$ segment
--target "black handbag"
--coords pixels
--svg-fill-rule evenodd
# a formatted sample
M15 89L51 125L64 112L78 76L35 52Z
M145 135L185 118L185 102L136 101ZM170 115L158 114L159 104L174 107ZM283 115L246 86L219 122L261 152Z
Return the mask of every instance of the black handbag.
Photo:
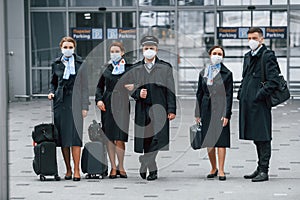
M103 130L102 131L101 123L97 123L96 120L93 120L91 124L89 125L88 130L89 139L92 141L97 141L104 142L106 141L106 137Z
M33 141L37 143L38 144L45 141L54 142L57 144L59 143L58 139L58 133L57 129L54 124L50 123L44 123L35 126L33 131L32 132L32 137Z
M202 144L204 139L202 133L202 127L201 123L196 123L198 124L195 124L191 126L190 127L190 142L191 146L194 150L201 149Z
M269 97L267 99L267 104L271 107L277 106L278 105L284 102L290 98L290 93L288 88L287 83L282 75L279 75L279 84L278 86L273 93L271 93ZM261 63L261 77L262 87L264 86L265 82L265 66L266 65L262 64L263 60L263 57L265 53L265 50L262 54Z

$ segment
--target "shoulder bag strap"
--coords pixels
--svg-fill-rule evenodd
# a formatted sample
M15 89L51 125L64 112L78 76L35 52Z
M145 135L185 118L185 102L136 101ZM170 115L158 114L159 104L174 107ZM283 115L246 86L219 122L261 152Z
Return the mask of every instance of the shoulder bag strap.
M265 79L265 69L264 62L263 63L264 59L265 52L268 50L265 50L262 52L260 64L261 66L261 81L262 85L264 85L266 80Z

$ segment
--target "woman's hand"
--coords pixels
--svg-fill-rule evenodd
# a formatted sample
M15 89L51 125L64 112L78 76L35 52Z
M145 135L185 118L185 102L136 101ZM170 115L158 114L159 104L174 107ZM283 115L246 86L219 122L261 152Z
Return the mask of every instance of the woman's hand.
M52 100L54 98L54 94L53 93L49 93L48 96L48 100Z
M196 117L195 120L195 121L197 124L201 123L201 118L200 117Z
M86 110L82 110L82 116L83 118L87 117L87 115L88 111Z
M223 118L222 116L221 121L223 121L223 127L227 126L229 119L224 117Z
M102 111L106 111L105 105L103 101L98 101L97 103L97 107Z

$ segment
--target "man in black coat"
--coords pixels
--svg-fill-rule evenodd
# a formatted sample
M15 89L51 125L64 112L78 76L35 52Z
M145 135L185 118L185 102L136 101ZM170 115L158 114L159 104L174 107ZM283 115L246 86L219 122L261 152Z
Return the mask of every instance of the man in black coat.
M271 142L272 138L271 131L272 124L271 113L271 106L267 103L267 99L278 85L280 69L278 65L276 57L273 51L267 49L263 43L264 39L262 29L254 27L249 29L248 34L248 39L251 50L245 54L243 67L242 82L238 93L239 105L239 123L240 139L249 140L253 140L257 150L258 160L258 167L252 174L243 176L246 179L252 179L253 182L267 181L269 179L268 175L269 163L271 156ZM266 81L263 88L261 81L261 65L265 66L265 77Z
M138 158L141 164L140 170L140 174L143 179L146 179L147 167L149 171L149 174L146 180L153 180L157 179L157 167L155 159L159 150L168 150L169 146L169 121L174 119L176 115L176 104L175 87L172 68L170 64L160 59L156 56L158 51L158 39L153 36L145 36L141 41L144 59L134 64L128 74L131 83L134 83L134 89L131 96L135 99L136 103L135 110L134 146L134 151L138 153L145 153Z

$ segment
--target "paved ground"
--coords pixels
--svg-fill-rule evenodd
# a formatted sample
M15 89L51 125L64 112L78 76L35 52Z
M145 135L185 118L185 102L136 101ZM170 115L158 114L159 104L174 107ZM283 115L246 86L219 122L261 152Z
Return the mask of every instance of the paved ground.
M212 200L227 199L231 200L264 199L291 199L296 200L300 199L300 134L299 130L300 118L300 100L290 101L284 105L273 109L273 131L272 154L270 172L270 182L254 183L241 177L245 174L251 172L256 168L256 157L254 145L248 141L239 141L238 136L238 107L235 101L231 126L232 132L232 147L228 150L225 170L227 174L227 181L221 182L217 179L209 181L205 178L210 169L205 150L193 151L189 146L188 128L193 122L193 116L194 100L178 100L178 114L176 120L171 123L172 137L170 151L166 152L160 152L158 156L159 179L153 182L149 182L141 179L138 173L139 164L137 154L133 153L132 128L132 119L130 129L130 139L127 145L125 164L129 179L119 179L87 180L83 178L81 182L65 181L66 180L41 182L32 169L33 151L31 133L34 125L44 122L51 122L50 103L46 100L34 100L29 102L15 102L9 104L9 141L10 199L28 199L32 200L41 199L57 199L61 200L76 199L155 199L185 199ZM90 122L98 116L92 103L88 117L85 121L85 130ZM62 178L65 171L60 151L58 148L58 156L59 173ZM86 131L83 142L88 142Z

